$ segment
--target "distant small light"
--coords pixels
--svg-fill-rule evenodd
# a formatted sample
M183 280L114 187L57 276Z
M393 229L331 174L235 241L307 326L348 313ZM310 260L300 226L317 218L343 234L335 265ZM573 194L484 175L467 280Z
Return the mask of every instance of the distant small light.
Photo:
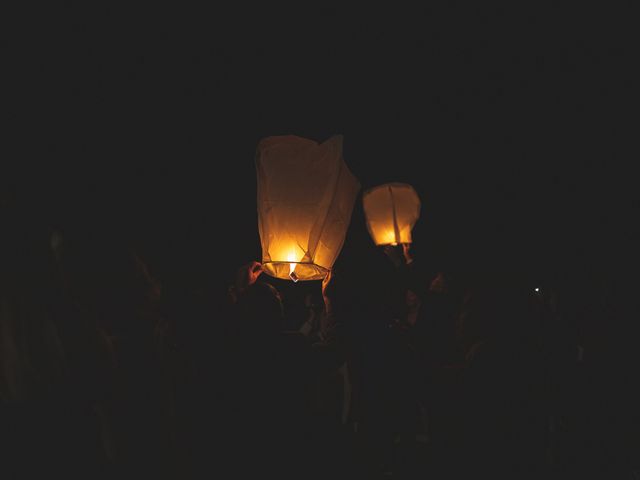
M535 292L540 292L540 288L538 287L536 287L535 290Z

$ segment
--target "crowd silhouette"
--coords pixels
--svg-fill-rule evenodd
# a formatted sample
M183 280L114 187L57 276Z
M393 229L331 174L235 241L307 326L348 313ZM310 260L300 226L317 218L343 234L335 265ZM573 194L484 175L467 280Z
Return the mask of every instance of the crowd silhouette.
M465 478L503 475L507 478L629 478L640 469L636 341L627 325L637 321L637 294L629 278L617 277L581 294L550 285L540 286L519 278L460 271L435 271L410 245L382 248L364 244L343 254L323 283L286 288L266 275L256 260L241 266L225 288L219 281L185 293L166 291L127 241L99 230L61 231L22 213L14 203L2 205L0 245L0 424L1 478L102 478L248 478L253 475L301 478ZM364 269L350 262L350 255L360 255Z

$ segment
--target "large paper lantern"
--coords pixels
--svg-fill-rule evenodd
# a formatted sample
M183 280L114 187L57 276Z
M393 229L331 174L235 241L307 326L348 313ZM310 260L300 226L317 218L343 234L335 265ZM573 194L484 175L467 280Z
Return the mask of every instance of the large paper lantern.
M411 185L399 183L390 183L371 188L363 193L363 206L369 232L376 245L395 245L405 243L411 243L412 239L411 234L412 229L419 217L421 205L419 197Z
M257 176L258 224L261 242L263 271L276 278L298 280L318 280L324 278L333 265L343 245L356 197L360 187L359 183L347 168L342 156L342 136L335 136L321 144L295 136L276 136L263 139L258 145L256 162Z

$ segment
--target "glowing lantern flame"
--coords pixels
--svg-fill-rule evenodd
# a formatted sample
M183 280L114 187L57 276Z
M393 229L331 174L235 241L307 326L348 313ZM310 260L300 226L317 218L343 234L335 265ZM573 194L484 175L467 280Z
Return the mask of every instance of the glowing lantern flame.
M383 240L383 244L388 244L393 246L397 246L398 244L396 241L396 235L394 231L392 230L387 230L382 236Z
M287 256L287 261L290 262L290 271L289 275L291 279L295 282L299 281L298 280L298 279L294 272L296 267L297 258L294 252L290 252Z

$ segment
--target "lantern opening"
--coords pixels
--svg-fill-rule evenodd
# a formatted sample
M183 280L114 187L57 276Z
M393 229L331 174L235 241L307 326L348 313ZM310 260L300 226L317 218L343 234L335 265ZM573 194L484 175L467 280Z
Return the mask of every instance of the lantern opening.
M292 280L293 282L312 280L320 280L327 274L328 268L320 266L311 262L302 261L293 263L293 269L291 262L285 260L283 261L274 261L263 263L263 268L264 272L277 278Z

